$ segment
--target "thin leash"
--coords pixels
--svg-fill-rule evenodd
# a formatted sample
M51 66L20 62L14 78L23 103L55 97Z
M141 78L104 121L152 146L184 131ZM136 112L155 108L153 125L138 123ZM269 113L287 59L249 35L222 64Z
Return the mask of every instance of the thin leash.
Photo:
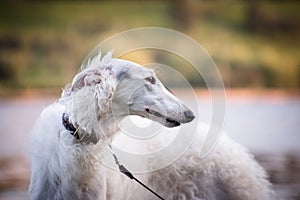
M134 176L124 165L122 165L118 159L117 155L113 152L112 146L109 143L109 147L114 158L115 162L118 166L119 167L119 171L125 175L129 178L136 181L138 183L153 194L157 197L162 200L164 200L164 198L162 197L154 191L139 180L136 178Z
M139 180L133 176L133 174L126 168L122 165L118 159L117 155L113 152L112 146L109 143L109 148L114 158L115 162L118 166L119 167L119 171L125 175L129 178L136 181L138 183L146 189L152 193L160 199L163 200L165 199L155 192L154 191ZM69 121L69 117L64 113L63 112L62 118L62 122L65 128L69 131L70 131L70 134L73 135L78 142L82 142L86 137L87 133L84 133L80 138L79 131L79 125L77 128ZM92 140L93 141L88 141L96 144L97 142L96 140L96 142Z

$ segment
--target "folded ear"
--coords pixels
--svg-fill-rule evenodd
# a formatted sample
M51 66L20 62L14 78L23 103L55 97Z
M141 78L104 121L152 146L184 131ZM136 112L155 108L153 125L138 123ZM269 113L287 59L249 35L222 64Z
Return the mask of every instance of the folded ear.
M85 88L83 87L94 86L94 88L89 87L88 91L92 92L95 94L91 94L89 98L95 97L97 99L95 99L97 107L97 114L99 117L108 111L110 107L111 101L115 87L114 86L114 82L110 76L109 77L101 73L105 73L104 71L100 69L95 68L93 69L87 69L75 76L71 85L71 92L74 92L80 90Z
M76 91L86 86L96 85L97 84L101 82L102 78L101 73L96 69L89 69L84 71L83 71L79 73L79 74L75 76L71 85L71 92Z
M100 119L103 114L104 114L110 109L112 101L114 90L115 92L115 87L113 81L107 77L102 77L101 81L96 85L95 90L95 95L98 106L97 112L98 114L98 119Z

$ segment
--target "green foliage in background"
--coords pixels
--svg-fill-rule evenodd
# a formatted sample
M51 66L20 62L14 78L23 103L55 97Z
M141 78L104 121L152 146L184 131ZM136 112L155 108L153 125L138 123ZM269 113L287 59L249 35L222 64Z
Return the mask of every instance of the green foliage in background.
M61 87L72 79L78 70L81 62L89 52L93 48L100 42L111 35L136 27L155 26L169 28L181 31L189 35L201 44L213 58L219 68L227 87L268 88L300 88L300 37L300 4L295 1L282 2L278 1L249 2L237 1L220 2L216 1L185 1L177 0L175 1L72 1L52 1L34 2L20 1L1 3L0 8L0 89L29 88L54 88ZM166 56L171 66L183 72L194 86L205 87L203 80L198 80L192 68L185 62ZM141 56L133 59L138 62L143 62L142 58L150 57L148 61L160 61L161 57L157 53L141 52Z

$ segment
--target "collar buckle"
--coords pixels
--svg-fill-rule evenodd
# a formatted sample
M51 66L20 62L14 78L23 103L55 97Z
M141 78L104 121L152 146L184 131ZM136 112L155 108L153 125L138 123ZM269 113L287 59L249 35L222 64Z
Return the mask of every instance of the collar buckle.
M81 126L78 126L75 131L76 132L71 132L71 136L72 134L78 142L80 142L84 139L87 134L88 133L83 134L83 135L80 139L80 134L79 136L78 131L80 127Z
M66 113L63 113L62 118L62 122L65 128L69 131L70 131L70 134L79 142L83 141L83 140L87 134L88 133L84 133L81 138L79 134L79 132L80 127L79 125L76 129L74 126L69 120L69 118Z

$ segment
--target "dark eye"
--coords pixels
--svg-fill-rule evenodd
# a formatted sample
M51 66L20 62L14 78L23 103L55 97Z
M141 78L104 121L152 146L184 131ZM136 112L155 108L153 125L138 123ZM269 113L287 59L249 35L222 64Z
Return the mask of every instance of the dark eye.
M155 78L152 76L148 77L144 79L152 84L155 84L156 82Z

